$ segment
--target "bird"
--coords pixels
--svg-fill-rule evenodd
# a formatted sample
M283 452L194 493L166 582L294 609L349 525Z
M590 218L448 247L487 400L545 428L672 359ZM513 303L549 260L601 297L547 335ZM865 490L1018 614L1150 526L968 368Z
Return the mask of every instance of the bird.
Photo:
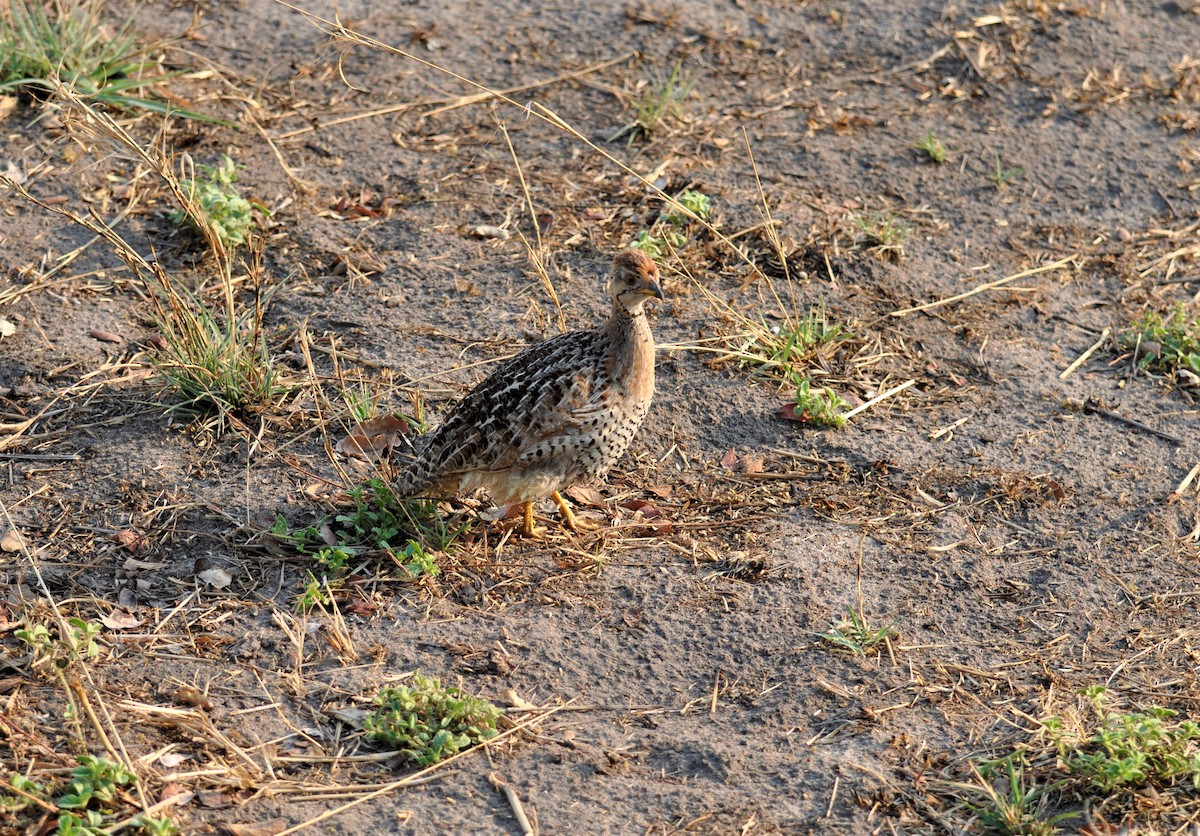
M452 409L417 457L396 479L393 486L397 497L465 496L483 487L497 505L523 505L523 535L537 537L531 503L551 495L567 528L578 533L582 527L560 492L565 486L601 477L627 450L648 412L654 392L655 346L644 305L651 298L664 299L656 263L643 251L632 249L616 254L607 280L612 307L610 316L595 328L564 333L535 344L506 362L464 396Z

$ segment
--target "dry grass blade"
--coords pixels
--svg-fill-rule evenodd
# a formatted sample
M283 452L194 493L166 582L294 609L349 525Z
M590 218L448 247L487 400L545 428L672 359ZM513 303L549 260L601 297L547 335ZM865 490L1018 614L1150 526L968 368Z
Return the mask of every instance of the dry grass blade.
M901 317L909 314L933 309L958 302L976 295L1001 287L1019 279L1058 269L1064 269L1077 263L1079 259L1079 255L1073 254L1047 264L1021 271L1015 274L990 282L982 284L968 291L938 300L899 310L893 311L890 315L894 317Z

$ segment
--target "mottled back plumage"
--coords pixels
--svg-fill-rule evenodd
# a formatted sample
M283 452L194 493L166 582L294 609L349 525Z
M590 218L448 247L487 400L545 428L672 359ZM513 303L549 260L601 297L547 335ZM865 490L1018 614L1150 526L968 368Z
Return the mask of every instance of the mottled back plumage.
M626 451L649 408L654 388L654 343L642 305L650 295L662 298L654 262L638 250L617 255L610 283L613 305L612 316L595 330L568 333L540 342L504 364L466 395L433 434L422 454L396 483L399 496L461 495L485 487L497 503L525 503L550 495L566 485L600 476Z

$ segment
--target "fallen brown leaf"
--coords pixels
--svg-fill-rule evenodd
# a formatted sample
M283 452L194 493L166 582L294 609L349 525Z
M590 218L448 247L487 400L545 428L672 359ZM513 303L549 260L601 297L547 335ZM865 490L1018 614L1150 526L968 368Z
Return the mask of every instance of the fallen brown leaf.
M130 552L135 554L143 548L146 542L145 536L135 530L122 530L113 535L114 540Z
M565 492L569 498L580 504L602 509L608 507L599 490L592 486L582 485L574 485L567 488Z
M376 461L398 443L401 436L409 431L409 424L401 418L390 414L359 423L349 434L335 445L335 451L344 455L362 459L366 461Z
M106 330L94 329L89 332L90 336L99 341L108 343L119 344L123 342L123 338L117 334Z
M98 618L103 625L113 630L129 629L140 626L144 623L144 619L138 617L121 609L114 609L111 613L103 614Z
M24 539L19 532L14 529L9 529L0 534L0 550L7 552L15 552L22 551L25 547L25 543Z

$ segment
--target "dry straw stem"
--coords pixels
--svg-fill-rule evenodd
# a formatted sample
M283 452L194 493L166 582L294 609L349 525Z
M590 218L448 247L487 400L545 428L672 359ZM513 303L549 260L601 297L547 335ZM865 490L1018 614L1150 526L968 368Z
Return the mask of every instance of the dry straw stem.
M1111 332L1110 328L1106 327L1097 341L1086 350L1059 375L1059 379L1065 379L1080 367L1096 351L1101 347L1108 338Z
M593 64L578 70L567 72L542 80L497 91L490 91L464 96L422 101L400 103L357 113L323 122L276 135L275 139L282 141L315 131L356 121L383 116L432 105L441 105L423 114L428 117L459 108L487 101L498 96L504 97L580 78L626 61L635 56L632 51L619 56Z
M1076 253L1051 263L1028 269L994 281L982 284L966 292L924 304L892 312L890 316L899 317L916 312L929 310L958 302L984 292L1001 287L1013 281L1053 270L1064 269L1075 264L1079 257Z
M521 185L537 243L536 250L531 246L526 236L517 227L517 233L526 249L548 295L555 306L560 332L566 333L567 326L558 295L547 269L547 257L541 237L540 227L528 185L520 161L504 123L498 121L498 126L502 133L514 162L518 178Z

